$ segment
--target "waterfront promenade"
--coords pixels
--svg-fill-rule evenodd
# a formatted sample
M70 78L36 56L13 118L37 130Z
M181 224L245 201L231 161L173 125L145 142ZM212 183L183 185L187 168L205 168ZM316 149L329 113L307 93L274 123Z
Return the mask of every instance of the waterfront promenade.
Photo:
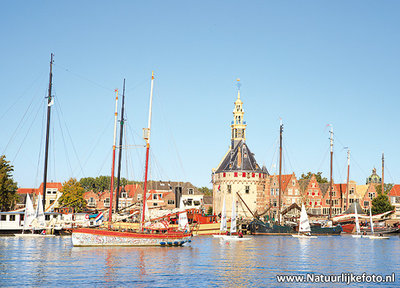
M9 237L0 237L0 270L2 287L296 287L348 287L345 283L328 284L324 283L304 283L298 284L277 282L277 275L302 275L313 274L338 275L342 273L388 275L396 273L400 264L400 236L393 236L388 240L357 239L345 235L313 239L297 239L285 236L268 237L262 236L253 237L252 241L236 242L227 242L211 237L202 236L194 237L193 242L188 247L78 247L72 247L70 237L60 237L28 239ZM375 283L354 283L350 287L375 287ZM399 286L400 282L396 279L396 283L381 283L380 287L390 287Z

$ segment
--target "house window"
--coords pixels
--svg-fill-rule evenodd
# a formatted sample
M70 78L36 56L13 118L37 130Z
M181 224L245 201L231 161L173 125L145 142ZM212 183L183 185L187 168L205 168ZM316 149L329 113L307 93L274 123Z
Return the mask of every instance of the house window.
M9 220L10 221L15 221L16 218L15 215L10 215Z
M200 206L200 204L201 204L199 200L195 200L194 203L195 206Z
M349 203L352 204L354 201L354 199L349 199Z
M326 199L326 204L329 205L330 204L329 199Z
M231 185L227 185L228 194L229 193L231 193Z
M292 186L295 186L296 182L295 180L292 180Z
M292 195L292 191L294 191L292 189L288 189L288 195Z
M194 189L192 188L188 188L188 193L189 195L193 195L194 193Z
M299 190L297 189L295 189L295 195L299 195Z
M57 190L53 190L52 193L55 194L57 193Z
M109 207L110 205L110 198L106 198L104 201L104 207Z
M276 195L279 196L279 189L277 187L276 191Z
M274 189L273 188L269 189L272 190L270 192L272 197L274 194Z
M56 201L54 200L50 200L50 205L54 203Z
M170 205L174 205L175 203L175 201L173 200L168 200L168 204Z
M127 193L126 192L122 192L121 195L122 198L127 198Z
M188 206L192 206L193 199L189 198L187 200L187 204Z
M245 193L248 194L250 193L250 186L245 186Z
M354 194L354 188L351 188L349 192L349 196L350 195Z
M153 205L154 206L158 206L158 203L154 202Z
M273 207L277 207L277 201L275 199L273 202Z
M364 201L364 207L368 207L369 205L369 201Z
M50 215L45 215L45 219L46 221L50 221Z
M7 215L1 215L0 221L6 221L7 217Z
M50 190L46 190L46 194L51 194L53 192Z
M157 200L157 194L153 194L153 200Z

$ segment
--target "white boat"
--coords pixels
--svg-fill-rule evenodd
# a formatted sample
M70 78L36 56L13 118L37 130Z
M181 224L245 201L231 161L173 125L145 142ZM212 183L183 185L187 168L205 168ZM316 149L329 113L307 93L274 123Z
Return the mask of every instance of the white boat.
M227 226L226 211L225 200L225 196L224 196L222 209L221 214L220 230L220 234L216 235L213 235L213 237L218 238L224 238L225 234L227 230Z
M235 240L240 241L245 241L253 239L251 238L243 237L242 233L241 235L233 234L237 232L236 217L237 219L236 210L236 205L235 194L234 194L232 202L232 207L231 224L230 231L229 235L223 235L225 234L217 235L213 235L214 237L219 238L224 240L235 241ZM224 197L223 208L223 214L225 217L222 217L221 222L221 229L225 229L226 231L226 219L225 203L225 199ZM222 223L222 219L224 219L225 223Z
M303 202L300 216L299 225L299 229L298 234L292 234L293 237L298 238L306 238L308 239L313 238L317 238L317 236L313 236L310 234L311 230L307 213Z
M385 236L381 235L383 234L378 235L374 235L374 228L372 219L371 206L369 209L370 214L370 218L371 232L372 235L368 235L368 238L371 239L389 239L389 237Z

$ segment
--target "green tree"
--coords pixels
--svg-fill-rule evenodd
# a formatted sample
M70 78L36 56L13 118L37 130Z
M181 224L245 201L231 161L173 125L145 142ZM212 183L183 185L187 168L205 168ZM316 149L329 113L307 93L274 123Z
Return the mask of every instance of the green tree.
M384 195L388 195L388 194L393 187L395 185L391 183L387 183L389 184L384 184ZM382 193L382 188L381 184L377 184L379 185L375 185L375 189L378 195Z
M207 187L202 187L197 189L201 192L206 196L212 196L213 194L212 195L212 190Z
M387 195L390 191L394 185L390 183L386 184L384 184L384 192L382 195L382 189L381 185L376 185L375 187L376 193L377 191L378 196L372 200L372 204L371 211L372 215L379 214L389 211L392 211L394 208L391 204Z
M209 207L207 211L207 215L212 215L213 213L213 208L211 207Z
M302 174L299 180L311 179L312 175L314 174L318 183L328 183L328 181L326 177L322 178L322 172L312 173L313 172L309 172L306 174Z
M13 166L9 164L10 162L6 160L5 154L0 157L0 211L7 211L12 210L14 206L17 199L17 195L16 192L18 188L16 182L12 178L12 173L14 170Z
M72 178L66 182L64 182L61 190L62 194L62 195L59 200L60 205L68 207L73 207L76 213L77 212L82 212L86 206L86 202L84 199L83 195L85 191L83 187L81 185L76 179Z
M87 177L85 178L81 178L79 182L82 187L84 188L85 192L89 191L94 190L96 186L96 182L95 178L91 177Z

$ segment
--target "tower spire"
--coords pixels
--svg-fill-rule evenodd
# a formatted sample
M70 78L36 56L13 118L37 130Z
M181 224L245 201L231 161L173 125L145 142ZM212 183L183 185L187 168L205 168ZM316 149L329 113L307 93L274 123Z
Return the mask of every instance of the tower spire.
M238 92L236 101L234 103L235 106L233 112L233 120L231 124L231 149L234 149L239 142L241 141L245 142L246 138L246 123L244 120L244 114L243 103L241 99L240 98L240 88L241 86L240 79L237 79L237 84Z

